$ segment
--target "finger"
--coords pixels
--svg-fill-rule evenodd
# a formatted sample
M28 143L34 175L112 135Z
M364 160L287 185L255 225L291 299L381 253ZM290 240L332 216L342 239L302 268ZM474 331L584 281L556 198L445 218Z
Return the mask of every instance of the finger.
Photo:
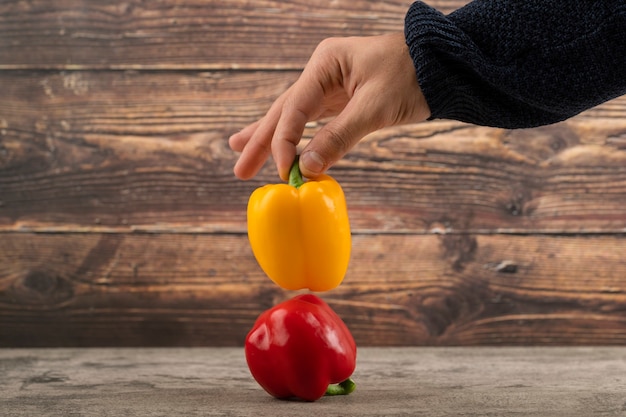
M273 137L272 144L272 154L277 167L278 173L283 180L287 180L289 175L289 171L297 152L297 145L300 141L306 124L309 120L311 114L314 110L315 104L319 93L310 89L307 92L307 86L296 86L299 88L294 88L294 94L287 99L284 106Z
M368 93L369 89L364 87L356 92L350 101L339 115L320 130L302 152L299 163L302 174L309 178L315 178L324 173L327 169L344 155L366 135L382 127L380 122L381 112L376 110L378 106L367 97L377 97Z
M242 152L252 135L256 130L260 124L260 120L247 126L240 131L230 136L229 141L229 145L232 150L236 152Z
M292 86L286 95L280 118L278 122L272 143L272 154L281 178L288 179L289 171L297 151L297 145L300 141L307 122L317 119L322 115L337 113L337 107L343 108L347 100L347 95L343 92L342 81L342 71L337 59L337 41L328 39L320 43L298 80Z
M265 116L258 123L255 129L245 132L250 133L250 137L246 142L237 161L233 170L236 176L241 179L249 179L256 175L268 158L271 153L271 143L277 123L280 117L281 108L284 101L284 96L280 96L273 104ZM239 140L245 141L245 137L242 136Z

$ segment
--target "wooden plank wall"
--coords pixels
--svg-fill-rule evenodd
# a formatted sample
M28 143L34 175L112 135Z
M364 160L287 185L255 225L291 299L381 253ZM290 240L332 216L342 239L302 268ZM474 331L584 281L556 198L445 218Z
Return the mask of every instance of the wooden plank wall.
M226 137L262 115L274 98L292 83L319 41L328 36L380 34L400 30L410 1L346 0L209 0L114 1L62 0L4 0L0 6L0 346L240 346L258 313L295 294L272 285L255 263L246 238L245 207L252 189L278 179L270 162L256 179L242 183L231 172L236 156L228 147ZM354 236L352 261L343 285L322 295L349 325L359 345L553 345L626 344L626 98L619 98L557 125L513 132L441 120L372 133L331 171L345 188ZM462 6L465 1L431 0L432 4L446 13ZM310 138L318 126L310 125L304 139Z

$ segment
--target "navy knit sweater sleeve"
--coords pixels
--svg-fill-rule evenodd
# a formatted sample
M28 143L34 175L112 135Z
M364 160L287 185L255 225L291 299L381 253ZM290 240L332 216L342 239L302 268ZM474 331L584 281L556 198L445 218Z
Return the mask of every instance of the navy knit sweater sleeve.
M563 0L526 0L522 1L476 0L448 15L443 14L422 2L416 2L410 7L405 20L405 36L421 88L431 109L431 118L453 119L481 125L508 128L532 127L561 121L608 100L626 94L626 0L583 1Z

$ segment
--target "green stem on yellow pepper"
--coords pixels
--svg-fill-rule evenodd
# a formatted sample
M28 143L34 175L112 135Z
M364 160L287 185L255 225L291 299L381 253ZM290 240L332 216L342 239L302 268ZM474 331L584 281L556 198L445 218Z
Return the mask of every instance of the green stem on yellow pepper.
M349 378L338 384L332 384L328 386L325 394L326 396L343 395L347 395L354 391L356 387L356 385L352 379Z
M305 182L302 176L301 172L299 168L299 157L300 156L296 155L293 163L290 169L289 176L289 185L293 186L296 188L298 188L304 184Z

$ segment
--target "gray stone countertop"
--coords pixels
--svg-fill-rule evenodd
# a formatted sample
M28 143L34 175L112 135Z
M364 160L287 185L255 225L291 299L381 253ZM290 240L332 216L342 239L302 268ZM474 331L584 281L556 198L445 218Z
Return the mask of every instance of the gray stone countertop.
M242 348L176 348L0 349L0 415L5 416L260 416L546 416L590 417L595 416L626 416L626 347L480 347L430 348L360 348L354 378L358 388L349 396L325 397L313 403L274 399L262 390L249 373Z

